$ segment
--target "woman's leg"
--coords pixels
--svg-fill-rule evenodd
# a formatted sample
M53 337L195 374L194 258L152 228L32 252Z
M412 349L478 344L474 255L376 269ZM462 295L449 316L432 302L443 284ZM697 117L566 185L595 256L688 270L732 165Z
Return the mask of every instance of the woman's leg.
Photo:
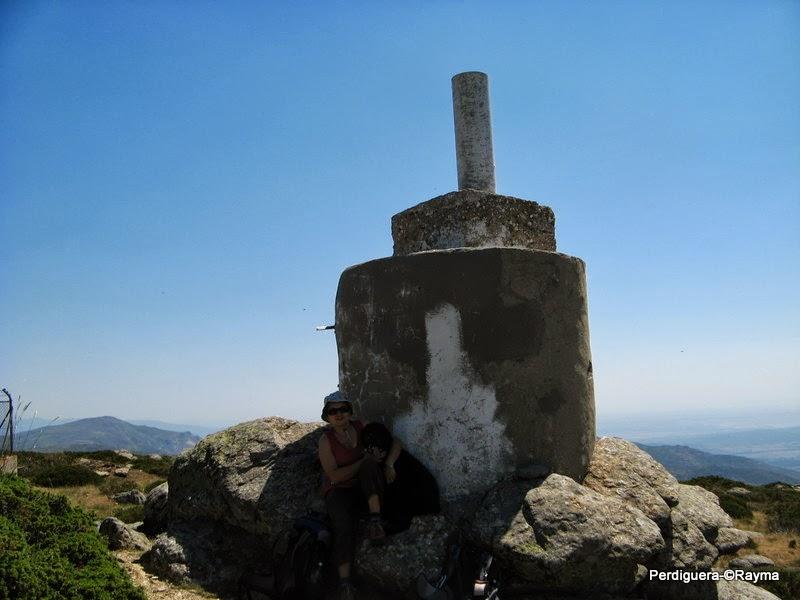
M325 499L327 511L331 519L333 531L333 559L337 567L340 579L349 579L355 545L356 529L359 512L359 505L361 501L359 489L355 488L334 488L327 494Z
M359 469L358 476L360 489L367 501L371 517L367 532L367 537L372 540L378 540L384 538L386 535L381 522L381 509L385 484L382 465L376 461L372 460L365 460Z

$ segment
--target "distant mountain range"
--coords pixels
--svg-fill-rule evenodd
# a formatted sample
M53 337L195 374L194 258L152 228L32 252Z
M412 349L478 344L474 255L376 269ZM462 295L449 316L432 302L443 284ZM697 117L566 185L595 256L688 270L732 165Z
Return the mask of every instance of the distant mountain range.
M87 451L125 449L138 454L150 454L175 455L193 446L199 441L200 437L188 431L180 432L170 431L143 425L135 425L111 416L81 419L58 425L46 426L15 435L15 449L45 452L66 451Z
M679 480L685 480L704 475L715 475L755 485L759 485L778 481L793 484L800 483L800 472L771 465L764 462L740 456L712 454L686 446L676 445L656 446L636 444L659 462Z

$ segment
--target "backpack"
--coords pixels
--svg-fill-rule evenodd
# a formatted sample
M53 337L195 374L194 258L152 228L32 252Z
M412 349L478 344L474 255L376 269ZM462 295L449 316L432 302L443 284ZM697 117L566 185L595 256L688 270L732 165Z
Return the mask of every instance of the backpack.
M499 588L501 576L498 564L493 559L492 555L467 541L460 532L452 537L447 547L447 556L438 576L430 581L420 574L417 580L417 596L424 600L468 600L474 598L483 598L487 600L500 600L500 592Z
M273 562L275 566L275 590L274 597L278 600L322 600L329 578L328 558L331 539L331 533L324 515L310 511L306 516L298 518L282 544L277 546Z

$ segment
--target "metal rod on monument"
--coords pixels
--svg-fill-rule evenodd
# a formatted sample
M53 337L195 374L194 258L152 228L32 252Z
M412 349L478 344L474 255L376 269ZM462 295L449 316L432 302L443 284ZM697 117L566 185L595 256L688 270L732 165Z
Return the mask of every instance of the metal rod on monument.
M492 135L488 83L488 77L485 73L472 71L458 74L452 78L452 88L459 190L472 189L495 193L495 170L493 154Z
M3 387L2 392L8 397L9 407L8 413L9 421L8 428L10 432L10 454L14 454L14 439L13 416L13 401L12 397L8 391Z

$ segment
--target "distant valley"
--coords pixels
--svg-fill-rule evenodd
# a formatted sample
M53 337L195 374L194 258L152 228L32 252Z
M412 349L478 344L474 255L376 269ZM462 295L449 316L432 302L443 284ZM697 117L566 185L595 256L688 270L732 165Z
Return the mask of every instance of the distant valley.
M643 450L652 456L679 480L686 480L701 476L714 475L754 485L758 485L776 482L795 484L800 483L800 472L771 465L764 462L740 456L713 454L689 447L678 445L656 446L636 444Z

